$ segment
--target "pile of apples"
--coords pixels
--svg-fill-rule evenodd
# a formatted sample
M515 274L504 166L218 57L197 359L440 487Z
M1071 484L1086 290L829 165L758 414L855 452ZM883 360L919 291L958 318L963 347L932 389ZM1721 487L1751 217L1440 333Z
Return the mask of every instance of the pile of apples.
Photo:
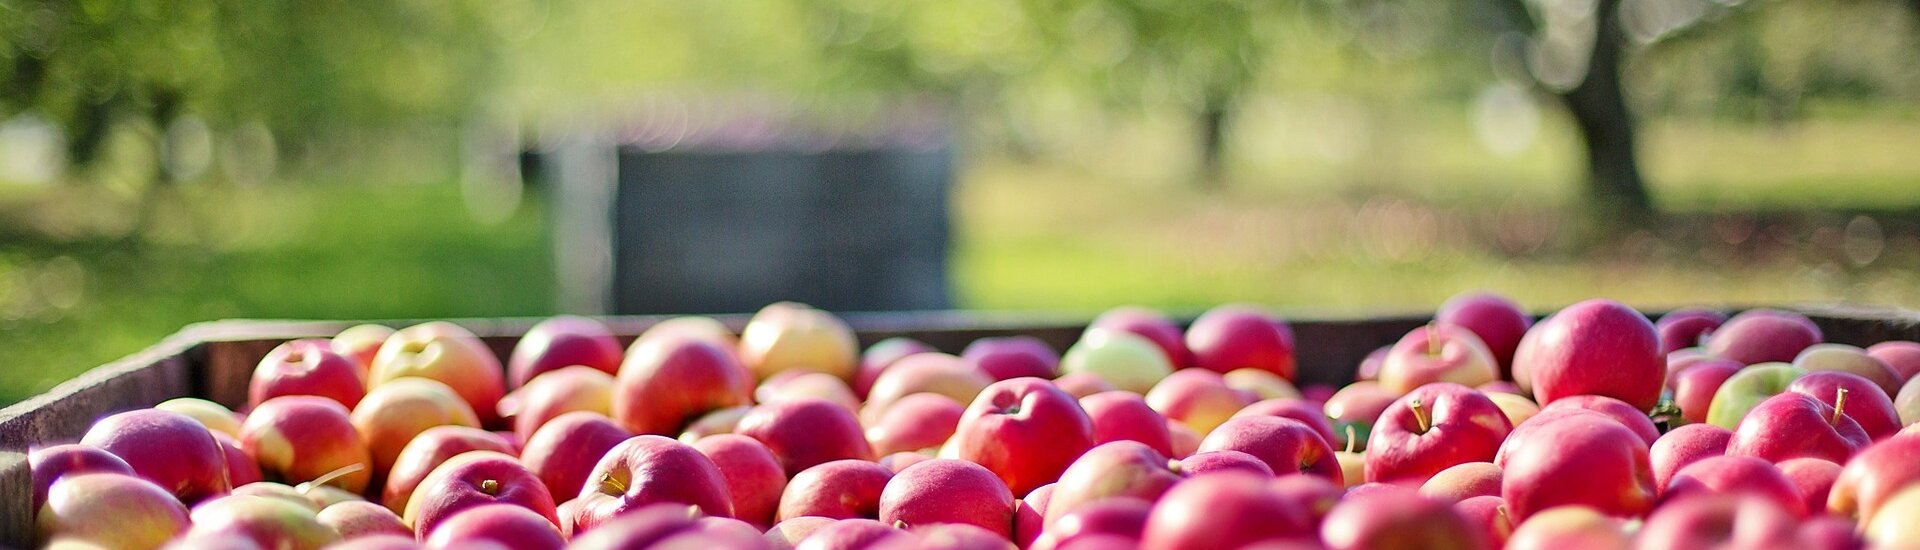
M980 338L954 356L902 337L860 351L849 326L827 313L789 302L768 306L737 335L710 318L688 317L661 322L624 349L606 327L591 319L558 316L533 327L503 364L472 332L442 321L395 330L366 324L325 339L287 341L258 364L243 413L186 397L99 419L79 442L31 451L38 532L53 547L267 549L508 548L941 549L1840 548L1920 545L1920 427L1920 343L1886 342L1867 349L1828 343L1807 317L1785 311L1675 311L1654 322L1627 306L1600 299L1574 304L1538 322L1498 295L1467 294L1448 301L1431 322L1367 357L1349 386L1295 388L1295 337L1286 322L1257 308L1229 304L1208 311L1186 329L1151 309L1120 308L1101 315L1063 355L1031 336Z

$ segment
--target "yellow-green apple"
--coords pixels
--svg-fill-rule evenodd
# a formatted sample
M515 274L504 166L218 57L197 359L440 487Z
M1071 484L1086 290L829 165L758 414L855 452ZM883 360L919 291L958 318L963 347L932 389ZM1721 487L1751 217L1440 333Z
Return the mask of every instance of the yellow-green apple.
M1497 496L1477 496L1465 499L1453 505L1455 511L1478 529L1490 548L1502 548L1513 532L1514 526L1505 512L1504 500Z
M1721 359L1707 359L1685 366L1670 376L1670 387L1672 391L1674 404L1681 409L1681 417L1688 423L1706 423L1715 394L1724 383L1740 371L1745 366L1737 362Z
M1039 488L1022 498L1016 500L1011 541L1019 548L1033 548L1037 541L1045 531L1045 511L1050 501L1055 484L1048 484Z
M1847 372L1835 371L1813 371L1791 383L1787 391L1804 394L1819 400L1855 420L1871 439L1876 440L1891 436L1903 427L1889 395L1869 380Z
M329 340L329 346L334 352L354 360L364 376L370 373L372 363L380 348L389 337L396 331L389 327L377 324L361 324L344 329Z
M1049 525L1043 536L1047 541L1036 543L1041 548L1060 548L1073 544L1077 540L1094 535L1114 535L1136 540L1140 537L1152 508L1152 502L1124 497L1090 502L1070 513L1061 516Z
M1442 304L1435 316L1435 322L1463 327L1475 334L1491 353L1499 368L1499 378L1506 379L1517 347L1532 324L1532 317L1509 299L1492 293L1468 293L1455 296Z
M1159 381L1145 396L1150 406L1167 418L1182 422L1199 434L1206 434L1255 400L1251 394L1228 387L1220 373L1203 369L1185 369L1173 373Z
M1780 471L1794 486L1803 504L1803 508L1810 514L1817 516L1825 513L1831 490L1843 470L1841 465L1823 459L1813 458L1796 458L1774 464Z
M1731 376L1716 389L1705 422L1731 430L1736 429L1749 412L1765 400L1786 391L1793 381L1806 374L1804 370L1785 363L1768 363L1748 366Z
M1235 450L1247 453L1265 461L1279 477L1301 472L1321 476L1340 484L1344 482L1343 473L1330 445L1307 424L1288 418L1260 416L1232 418L1203 439L1196 452Z
M1159 381L1173 371L1172 365L1160 348L1144 337L1127 332L1095 331L1087 334L1063 355L1060 368L1064 380L1077 374L1090 374L1109 384L1111 389L1120 389L1144 395Z
M493 543L513 550L561 550L568 544L552 520L519 505L497 503L474 506L454 514L420 537L428 548L466 548L479 543Z
M1448 503L1455 503L1477 496L1499 496L1501 492L1501 469L1490 462L1466 462L1449 467L1436 473L1425 481L1419 488L1419 493L1426 497Z
M1540 407L1528 397L1519 394L1500 392L1482 392L1485 396L1497 406L1508 419L1511 425L1518 426L1540 412Z
M881 494L894 474L891 470L873 462L848 459L824 463L800 472L789 481L778 498L778 509L774 520L781 521L806 516L816 516L837 519L862 518L873 519L878 517Z
M1223 375L1223 379L1229 387L1251 393L1261 400L1280 399L1302 399L1301 392L1289 381L1269 371L1252 368L1244 368L1231 371Z
M480 422L472 408L445 384L427 378L402 378L374 387L350 415L350 420L364 441L371 457L375 477L383 479L402 450L415 436L431 427L445 425L480 427Z
M505 376L498 358L479 338L465 328L446 322L436 321L400 329L382 345L373 362L369 378L369 387L375 392L381 386L402 378L426 378L443 383L463 399L483 423L492 424L498 417L496 405L505 393Z
M1075 399L1046 380L1028 377L995 382L980 393L964 412L952 438L957 457L982 465L1000 478L1012 492L1024 494L1042 485L1056 481L1061 473L1079 456L1094 445L1092 422Z
M294 395L272 398L259 405L246 419L239 439L243 449L257 460L265 477L289 483L307 482L344 468L358 468L349 473L333 478L329 483L352 492L363 492L368 485L373 473L367 468L371 460L368 449L349 417L349 411L334 400L316 396Z
M1872 441L1853 418L1819 400L1801 393L1787 392L1768 399L1757 406L1740 422L1728 447L1728 455L1753 456L1774 462L1803 457L1814 457L1842 463Z
M354 360L333 351L326 339L297 339L280 344L263 357L251 375L248 400L249 407L256 407L270 398L288 395L313 395L329 398L351 410L366 394L366 375Z
M1295 379L1294 337L1290 326L1283 320L1253 306L1241 304L1228 304L1215 307L1199 316L1186 332L1185 343L1194 356L1193 366L1223 373L1242 368L1258 368L1273 372L1289 380Z
M940 394L961 403L969 403L985 388L994 382L985 372L958 357L938 352L911 355L894 362L875 382L860 413L862 420L869 424L877 422L894 402L908 395L925 392Z
M1802 351L1792 363L1810 373L1821 372L1844 372L1854 374L1867 379L1881 389L1882 393L1891 396L1899 391L1903 378L1887 364L1858 347L1841 344L1817 344Z
M1076 398L1083 398L1098 393L1116 391L1116 388L1098 375L1090 372L1078 372L1064 375L1054 380L1056 385ZM1137 392L1125 392L1137 395L1141 394Z
M1460 326L1441 323L1432 323L1415 329L1398 341L1389 351L1377 374L1377 379L1382 389L1395 394L1404 394L1424 385L1437 382L1448 382L1470 387L1497 380L1499 376L1499 364L1493 355L1472 331Z
M539 478L557 500L564 499L570 500L582 493L592 471L607 452L633 435L603 415L584 410L561 415L540 428L527 441L519 456L522 464Z
M818 464L843 459L873 460L873 453L858 419L844 408L828 401L815 399L801 399L758 405L741 418L735 432L759 440L776 456L789 476Z
M1438 382L1421 386L1392 403L1382 414L1370 433L1365 453L1365 477L1367 481L1419 484L1441 471L1458 464L1491 461L1512 427L1497 405L1475 390L1456 383Z
M789 482L776 457L755 439L735 434L717 434L694 441L691 445L712 461L725 480L734 510L734 517L758 526L772 525L776 520L776 512Z
M748 406L738 406L713 411L693 421L679 437L683 442L690 443L706 436L727 433L733 433L739 422L754 407Z
M770 550L793 550L799 543L810 535L824 527L834 524L836 520L818 517L800 517L777 523L764 534Z
M380 500L388 508L397 513L406 511L408 499L432 471L452 457L471 451L486 450L510 455L515 454L512 446L497 434L476 428L450 425L432 427L422 432L404 447L387 476Z
M1183 478L1167 457L1140 443L1131 441L1117 441L1100 445L1086 452L1063 473L1059 482L1051 486L1042 510L1045 526L1089 503L1118 498L1138 499L1152 503Z
M884 487L880 500L878 521L885 525L903 525L908 527L938 523L964 523L984 528L1002 537L1011 537L1014 507L1014 499L1007 486L991 471L979 465L965 460L933 459L913 465L893 476Z
M938 350L918 340L905 337L892 337L875 343L862 354L851 387L858 398L865 400L875 381L891 364L900 359L914 354L934 352Z
M1913 486L1906 486L1890 496L1876 514L1862 522L1866 537L1876 548L1909 548L1920 546L1920 523L1913 520L1920 515L1920 489Z
M1705 458L1689 465L1676 472L1665 489L1662 498L1670 502L1707 494L1724 494L1745 495L1767 501L1796 518L1804 517L1808 512L1799 490L1773 463L1747 456L1726 455Z
M76 444L62 444L30 450L28 457L33 483L31 506L36 510L44 503L49 487L62 476L90 473L113 473L135 476L133 469L121 458L104 450L92 446Z
M1131 333L1141 336L1154 343L1167 356L1169 363L1176 371L1193 365L1192 353L1187 348L1181 328L1174 321L1157 311L1137 306L1121 306L1104 312L1089 324L1087 332L1102 331Z
M965 411L965 406L943 395L931 393L915 393L899 399L889 407L889 411L865 430L865 436L877 455L885 455L940 447L953 435Z
M315 514L317 521L339 533L342 539L353 539L362 537L382 535L396 535L414 538L414 534L397 513L379 504L365 501L344 501L327 506Z
M750 403L750 397L739 390L747 384L749 373L723 349L706 342L684 338L661 337L637 342L626 356L614 385L612 399L613 417L624 427L635 434L677 435L691 422L712 411Z
M47 490L43 504L32 514L40 541L56 538L95 545L105 548L155 548L189 527L188 510L172 493L150 481L129 474L100 470L70 470L73 474L57 477Z
M1843 469L1831 488L1826 508L1829 513L1843 517L1858 518L1863 526L1874 516L1893 494L1920 481L1920 462L1912 459L1920 454L1920 436L1901 434L1881 441L1866 448L1844 464Z
M1489 547L1479 529L1455 511L1449 503L1425 497L1410 489L1395 488L1379 496L1362 500L1352 500L1336 505L1324 520L1320 531L1321 539L1330 550L1376 550L1408 548L1477 550Z
M138 476L153 482L190 505L231 489L224 453L218 442L202 424L184 415L155 409L140 409L115 414L96 421L82 437L80 444L102 449L123 459Z
M218 403L198 398L182 397L167 400L155 405L155 409L183 414L199 422L211 431L224 433L237 438L242 419L240 415Z
M890 542L901 541L917 542L917 539L904 530L880 521L859 518L838 520L816 530L794 547L798 550L861 550L879 547Z
M1665 504L1650 515L1636 537L1636 548L1648 550L1681 550L1703 548L1802 548L1796 526L1800 518L1790 510L1782 509L1775 501L1765 498L1743 498L1737 494L1705 494Z
M763 403L800 398L814 398L823 399L837 403L851 411L859 412L862 403L845 381L832 375L817 372L789 371L769 379L758 386L753 392L755 402Z
M209 432L220 445L224 455L229 484L236 487L263 480L264 476L255 457L246 451L238 439L221 432Z
M1569 505L1546 510L1527 518L1511 515L1511 505L1508 511L1516 525L1506 544L1506 550L1561 550L1573 548L1584 550L1626 550L1631 547L1631 540L1618 519L1609 516L1601 510L1585 506Z
M1541 410L1549 411L1574 408L1588 410L1602 414L1619 422L1636 433L1649 445L1659 438L1660 432L1646 412L1619 400L1599 395L1577 395L1564 398L1548 404Z
M1673 310L1661 316L1655 325L1662 344L1661 348L1663 356L1676 351L1701 345L1705 337L1720 327L1728 319L1725 314L1717 311L1693 308L1683 308Z
M402 518L420 535L431 534L438 525L464 510L491 503L503 503L527 508L557 527L556 507L550 494L542 482L510 455L482 450L472 451L450 458L434 469L418 486L409 498Z
M1272 416L1295 419L1307 424L1332 446L1342 448L1350 446L1344 435L1336 435L1328 419L1317 406L1310 402L1299 399L1276 398L1264 400L1247 405L1233 414L1234 417L1249 416ZM1364 448L1364 442L1353 442L1354 448Z
M1822 331L1811 320L1801 314L1777 310L1755 309L1740 313L1727 320L1706 339L1706 349L1708 353L1750 365L1771 362L1792 362L1800 352L1823 341Z
M1654 442L1649 451L1649 456L1655 488L1662 491L1670 484L1672 477L1684 467L1705 458L1723 456L1733 435L1731 431L1709 424L1689 424L1669 431Z
M859 350L853 332L843 321L829 313L796 303L782 302L767 306L754 315L740 336L740 357L745 366L759 379L763 380L784 370L803 370L829 373L846 380L852 380L857 366Z
M1152 409L1141 395L1125 391L1111 390L1088 395L1079 399L1079 404L1092 423L1095 444L1126 440L1139 442L1164 455L1172 455L1172 437L1167 428L1168 420Z
M1325 416L1331 419L1333 428L1339 433L1344 432L1348 426L1353 427L1361 442L1365 442L1373 425L1385 409L1401 396L1384 390L1375 381L1360 381L1345 386L1326 400L1323 406Z
M332 528L320 522L314 509L281 498L246 495L228 495L211 500L193 508L190 515L192 526L185 536L189 538L219 535L239 535L252 540L263 548L294 550L317 550L339 541L341 536Z
M1237 471L1255 474L1265 478L1274 477L1274 472L1265 462L1244 452L1229 450L1222 450L1194 454L1174 461L1174 470L1181 475L1189 477L1224 471Z
M1916 373L1920 373L1920 343L1909 341L1886 341L1867 347L1867 353L1892 368L1903 382L1912 379Z
M1223 473L1189 479L1172 487L1155 503L1142 534L1141 548L1177 550L1249 547L1260 542L1294 539L1312 539L1316 533L1309 511L1297 503L1288 501L1267 488L1266 481L1250 474Z
M1515 521L1524 523L1534 514L1557 506L1574 505L1590 506L1612 516L1636 517L1652 507L1656 493L1649 464L1647 444L1629 429L1604 415L1576 410L1550 416L1545 413L1516 428L1502 447L1494 463L1502 467L1502 497Z
M1351 488L1365 483L1365 475L1366 453L1359 451L1355 451L1353 445L1348 445L1342 450L1334 452L1335 459L1339 466L1342 473L1342 488Z
M322 506L306 493L290 485L268 481L261 481L235 487L228 495L260 496L276 498L297 504L317 512Z
M507 370L510 387L519 387L542 373L572 366L586 366L610 374L616 374L622 365L622 345L605 325L594 319L568 315L561 315L544 320L531 327L516 343L508 359Z
M597 497L584 505L575 519L575 530L590 530L618 516L653 504L674 503L696 507L702 512L715 517L732 517L734 512L725 477L710 459L692 447L672 439L653 435L637 435L611 449L597 464L580 495Z
M508 394L502 400L498 409L501 416L512 419L514 428L513 433L523 441L534 433L540 426L565 413L577 411L587 411L611 416L615 379L611 375L594 368L583 366L570 366L541 373Z
M968 345L961 354L961 358L987 374L996 381L1022 377L1035 377L1051 379L1058 375L1059 353L1035 336L1017 336L980 338Z
M1651 323L1637 311L1614 301L1595 299L1568 306L1532 328L1521 341L1514 359L1516 381L1524 389L1530 391L1543 406L1561 398L1577 395L1601 395L1621 400L1639 410L1651 410L1658 403L1666 378L1664 357L1660 352L1660 341Z

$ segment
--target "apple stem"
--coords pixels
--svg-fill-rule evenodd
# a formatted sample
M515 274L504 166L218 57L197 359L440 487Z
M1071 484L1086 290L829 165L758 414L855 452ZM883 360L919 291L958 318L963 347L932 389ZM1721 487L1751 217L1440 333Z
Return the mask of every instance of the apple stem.
M1424 434L1431 429L1430 420L1424 410L1422 401L1419 399L1415 399L1410 402L1411 410L1415 417L1420 433Z
M627 490L626 484L618 479L610 472L602 476L601 482L603 489L609 487L615 490L612 494L616 495L625 493Z
M1431 357L1437 357L1442 354L1440 350L1442 345L1434 323L1430 322L1425 326L1428 345L1427 354Z
M354 463L342 467L322 475L297 487L298 492L305 494L313 488L329 483L334 480L344 476L359 472L364 469L364 465L359 463Z
M1346 441L1345 452L1349 453L1353 453L1357 444L1356 431L1352 424L1347 424L1343 427L1345 428Z
M1847 388L1837 388L1834 406L1834 414L1831 423L1835 425L1839 424L1843 414L1843 410L1848 392Z
M481 480L479 487L482 493L489 495L497 495L499 491L500 487L499 481L492 479Z

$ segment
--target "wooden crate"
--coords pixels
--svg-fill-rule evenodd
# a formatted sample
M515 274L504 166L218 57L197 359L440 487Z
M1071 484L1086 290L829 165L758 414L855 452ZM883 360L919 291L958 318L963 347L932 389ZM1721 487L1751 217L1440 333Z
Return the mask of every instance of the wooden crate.
M135 355L94 369L43 394L0 410L0 521L0 546L27 547L32 544L31 476L26 457L28 448L77 440L94 420L113 412L148 407L173 397L192 396L207 398L235 408L245 403L248 379L255 365L272 348L289 339L328 337L355 323L343 321L259 321L235 320L196 324ZM858 334L862 347L892 336L914 337L946 352L956 353L976 338L1022 334L1036 336L1062 351L1077 339L1088 319L1076 317L952 312L850 314L843 316ZM1296 335L1300 384L1345 384L1367 352L1392 342L1429 319L1429 314L1337 315L1302 313L1288 316ZM1803 306L1790 308L1809 315L1825 332L1828 341L1864 346L1886 340L1920 340L1920 312L1855 306ZM504 359L518 338L539 318L454 320L482 337ZM664 316L602 318L626 343ZM737 331L746 323L746 315L717 317Z

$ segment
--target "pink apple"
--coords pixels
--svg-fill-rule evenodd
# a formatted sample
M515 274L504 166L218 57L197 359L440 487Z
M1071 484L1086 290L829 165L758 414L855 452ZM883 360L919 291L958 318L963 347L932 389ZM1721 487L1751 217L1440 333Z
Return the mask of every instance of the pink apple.
M1302 393L1293 383L1269 371L1252 368L1244 368L1231 371L1222 376L1228 387L1252 394L1257 399L1265 400L1278 399L1302 399Z
M1175 370L1187 368L1193 364L1192 354L1187 348L1180 326L1159 312L1147 308L1132 306L1122 306L1106 311L1089 324L1088 331L1112 331L1136 334L1152 342L1164 352L1170 364Z
M879 521L884 525L904 525L909 527L937 523L963 523L981 527L1004 537L1010 537L1014 510L1013 495L993 472L979 465L963 460L933 459L913 465L895 475L886 485L880 498Z
M1331 550L1396 548L1403 547L1473 550L1487 547L1479 529L1455 511L1449 503L1424 497L1409 489L1399 489L1391 497L1345 502L1334 507L1325 520L1321 529L1321 538Z
M236 487L250 483L262 481L264 477L257 460L245 450L239 440L222 432L209 432L221 446L225 459L227 474L230 484Z
M419 486L435 469L452 457L471 451L484 450L509 455L515 454L512 446L498 435L476 428L461 426L437 426L423 431L403 448L387 477L380 497L383 504L396 513L405 512L408 501Z
M1390 344L1375 349L1364 356L1356 369L1354 381L1377 381L1379 373L1394 345Z
M1492 293L1469 293L1453 297L1441 306L1435 317L1436 322L1464 327L1474 333L1491 352L1500 369L1501 378L1508 378L1509 368L1519 343L1532 324L1532 317L1510 300Z
M371 459L367 448L349 417L349 411L334 400L316 396L295 395L273 398L260 405L246 419L239 439L244 450L258 460L262 473L270 478L292 483L311 481L336 471L349 468L356 469L327 482L352 492L363 492L373 474L366 468Z
M830 402L813 398L758 405L739 420L736 433L757 439L778 457L789 476L813 466L833 460L848 459L872 460L873 454L859 422L850 411Z
M575 529L590 530L620 515L658 503L676 503L693 506L710 516L733 517L734 511L726 479L712 461L692 447L672 439L654 435L638 435L610 449L596 466L580 496L596 498L584 504L575 519Z
M182 501L192 504L231 489L223 449L202 424L184 415L153 409L142 409L115 414L96 421L81 439L80 444L102 449L123 459L135 473L171 492Z
M422 538L433 533L438 525L465 510L492 503L503 503L523 507L534 512L556 526L559 522L554 501L542 482L511 456L490 451L471 451L449 459L433 470L409 498L402 517Z
M1505 511L1504 501L1499 496L1478 496L1463 500L1453 505L1455 511L1478 529L1491 548L1502 548L1515 528Z
M528 439L520 455L521 464L538 477L556 500L564 499L569 500L581 494L598 462L610 450L633 435L604 416L593 412L578 411L564 414L543 426Z
M1547 404L1541 411L1550 411L1571 408L1588 410L1602 414L1618 422L1632 430L1649 445L1659 438L1660 434L1658 429L1644 410L1639 410L1619 400L1599 395L1575 395Z
M858 412L863 404L844 380L829 374L803 371L787 371L765 381L753 390L754 401L765 403L804 398L816 398L834 402L852 411Z
M1190 477L1225 471L1233 471L1249 473L1269 478L1275 475L1271 468L1263 460L1243 452L1230 450L1221 450L1195 454L1178 460L1175 470L1182 475Z
M130 476L136 475L128 463L114 454L92 446L76 444L63 444L31 450L28 459L33 481L32 506L36 510L44 503L49 487L62 476L90 473L115 473Z
M240 415L220 404L203 399L188 397L182 397L167 400L155 405L155 409L177 413L190 417L204 425L210 431L223 433L237 438L242 419Z
M1227 386L1220 373L1202 369L1187 369L1174 372L1157 383L1145 396L1148 404L1165 417L1182 422L1199 434L1206 434L1240 410L1253 402L1252 396Z
M103 547L144 548L157 547L189 527L188 510L172 493L148 480L131 475L100 470L72 470L72 474L54 479L45 496L44 504L31 514L41 540L61 539L87 543ZM28 514L20 509L14 513Z
M1788 387L1788 391L1808 395L1834 408L1855 421L1870 438L1876 440L1891 436L1903 427L1889 394L1883 392L1875 383L1867 379L1847 372L1835 371L1811 372L1796 380Z
M333 351L328 341L319 339L300 339L286 342L274 348L261 360L251 376L248 403L252 408L271 398L286 395L316 395L331 399L350 409L362 399L366 392L365 374L357 362Z
M920 452L902 452L890 454L880 459L876 463L896 473L912 465L935 457L933 455Z
M1800 541L1807 550L1864 550L1868 548L1868 543L1858 531L1854 521L1831 516L1819 516L1800 524L1798 530Z
M336 353L354 360L359 367L363 377L369 374L374 359L379 349L396 330L386 326L375 324L361 324L344 329L329 340L329 347Z
M316 513L315 520L339 533L342 539L354 539L364 537L383 535L405 536L409 541L415 538L412 530L397 513L376 503L358 500L351 500L328 505Z
M515 345L508 361L507 370L512 387L520 387L542 373L572 366L587 366L611 375L619 371L622 359L622 347L619 341L604 324L592 319L567 315L561 315L544 320L530 328Z
M1258 368L1276 373L1291 381L1295 379L1294 337L1290 327L1282 320L1255 307L1239 304L1229 304L1216 307L1201 315L1187 331L1185 340L1194 357L1194 366L1222 373L1242 368Z
M1857 347L1841 344L1817 344L1802 351L1795 359L1793 364L1809 372L1844 372L1854 374L1870 381L1890 397L1898 392L1904 379L1890 366Z
M1097 374L1090 372L1079 372L1066 374L1054 380L1056 385L1076 398L1083 398L1097 393L1116 391L1115 387ZM1137 396L1141 393L1127 391ZM1149 390L1152 384L1148 384Z
M881 494L894 475L891 470L872 462L848 459L829 462L814 466L794 476L779 497L776 520L781 521L806 516L816 516L837 519L862 518L872 519L878 517Z
M1203 440L1197 451L1235 450L1248 453L1264 461L1280 476L1296 473L1306 473L1327 478L1338 484L1343 482L1343 474L1329 444L1304 423L1286 418L1256 416L1235 418L1223 424Z
M1316 529L1322 524L1324 519L1341 500L1348 490L1318 476L1300 475L1274 477L1267 485L1268 491L1292 507L1303 510L1307 513L1311 525Z
M1903 382L1912 379L1920 370L1920 343L1909 341L1889 341L1875 344L1867 348L1867 353L1887 365L1895 371Z
M637 507L613 518L589 532L576 532L569 547L584 550L607 550L633 548L669 548L667 541L677 536L695 534L700 528L703 517L698 510L680 503L658 503L652 505ZM710 546L682 546L686 548L706 548Z
M1129 392L1113 390L1101 392L1081 397L1078 402L1093 424L1094 443L1099 444L1124 440L1140 442L1164 455L1172 455L1171 433L1167 429L1167 420L1152 408L1140 395Z
M1260 401L1246 406L1234 413L1233 417L1250 416L1269 416L1289 418L1306 423L1333 446L1343 448L1348 445L1344 435L1336 435L1326 416L1319 407L1310 402L1300 399L1279 398ZM1364 443L1355 443L1356 448L1364 448Z
M1631 547L1631 542L1619 519L1605 515L1601 511L1585 506L1571 505L1549 509L1524 520L1514 518L1516 525L1506 543L1505 550L1562 550L1566 549L1625 550Z
M415 377L431 379L444 383L462 398L483 423L492 424L497 418L496 404L505 393L505 375L497 356L472 332L451 323L436 321L406 328L397 332L383 344L373 363L368 385L375 390L398 379Z
M1422 483L1437 473L1458 464L1491 461L1512 427L1497 405L1478 392L1460 384L1441 382L1421 386L1389 406L1374 426L1368 440L1365 462L1366 479L1370 481Z
M1772 463L1754 457L1729 455L1706 458L1688 465L1675 474L1664 492L1663 498L1669 500L1684 499L1700 494L1734 494L1747 495L1768 501L1797 518L1807 515L1803 499L1795 485Z
M1771 397L1757 406L1742 419L1728 447L1728 455L1754 456L1774 462L1803 457L1821 458L1842 463L1872 441L1857 422L1819 400L1801 393L1788 392Z
M865 435L876 454L886 455L901 452L938 448L953 435L965 411L965 406L943 395L931 393L917 393L899 399L889 408L889 412L866 429Z
M1012 531L1012 542L1020 549L1032 548L1045 530L1045 511L1049 505L1052 493L1057 484L1048 484L1036 489L1024 497L1017 500Z
M1651 550L1712 548L1801 548L1796 529L1797 516L1768 499L1741 498L1723 495L1705 495L1664 505L1649 516L1638 536L1636 548Z
M1041 485L1054 482L1078 456L1094 445L1092 422L1075 399L1046 380L1037 378L1018 378L992 383L969 405L955 431L952 442L957 457L982 465L1001 479L1012 492L1024 494Z
M1719 328L1727 319L1725 314L1717 311L1687 308L1672 310L1661 317L1655 325L1662 344L1661 348L1664 355L1683 349L1699 346L1707 335Z
M1651 410L1658 402L1665 380L1665 358L1660 352L1659 339L1650 322L1638 312L1622 304L1606 300L1590 300L1569 306L1533 327L1521 342L1514 359L1516 382L1532 393L1543 406L1561 398L1577 395L1601 395L1621 400L1639 410Z
M1362 432L1369 430L1380 415L1401 396L1384 390L1376 382L1363 381L1350 384L1342 388L1326 400L1323 407L1326 416L1331 419L1337 434L1344 430L1345 426L1354 426Z
M1769 362L1792 362L1801 351L1824 340L1821 331L1811 320L1797 313L1764 309L1744 311L1728 320L1707 339L1706 346L1708 353L1750 365Z
M1834 515L1858 518L1864 526L1896 492L1920 482L1920 462L1912 459L1920 454L1920 436L1901 434L1878 442L1861 451L1849 461L1843 462L1843 469L1831 488L1826 511Z
M184 536L189 539L238 535L249 539L263 548L294 550L318 550L340 540L339 533L319 521L315 510L283 499L261 496L229 495L210 500L194 507L190 514L192 526Z
M1794 485L1804 507L1810 514L1819 515L1826 511L1831 490L1843 470L1841 465L1818 458L1800 458L1783 461L1776 464L1781 473Z
M1198 550L1247 547L1260 542L1296 539L1312 539L1316 533L1309 512L1298 504L1289 502L1267 489L1265 481L1255 476L1235 473L1223 473L1194 478L1174 486L1154 505L1141 538L1142 548L1173 550Z
M1390 349L1378 373L1378 380L1382 388L1389 392L1404 394L1429 383L1446 382L1469 386L1475 386L1497 380L1500 374L1500 367L1497 359L1472 331L1460 326L1442 323L1435 323L1415 328Z
M754 315L740 335L740 360L756 378L763 380L783 371L798 370L829 373L845 380L852 380L857 366L859 350L853 331L840 319L829 313L793 302L781 302L767 306Z
M904 357L920 353L935 352L939 350L915 339L903 337L893 337L878 342L869 347L862 355L851 388L859 399L866 399L875 381L891 364Z
M734 433L740 419L754 408L750 406L738 406L714 411L693 421L679 437L684 442L692 442L706 436L725 433Z
M709 458L725 478L734 509L734 516L757 526L772 525L776 520L776 512L788 481L776 457L755 439L736 434L718 434L695 441L693 447Z
M362 402L351 411L350 420L365 442L371 457L373 469L378 476L386 475L399 454L414 437L429 428L442 425L480 427L480 421L470 406L445 384L427 378L409 377L394 380L373 388Z
M513 419L514 433L523 440L530 437L540 426L565 413L577 411L587 411L605 415L611 415L615 381L613 377L602 371L587 366L570 366L543 372L504 397L498 408L501 415Z
M1126 498L1119 498L1092 502L1068 514L1062 516L1046 531L1047 547L1057 548L1071 544L1078 539L1094 535L1115 535L1137 540L1144 528L1151 511L1152 502Z
M749 403L749 396L739 390L747 384L749 373L725 350L704 341L682 338L663 337L637 342L620 368L613 392L613 417L624 427L635 434L677 435L691 422L712 411Z
M791 550L810 535L825 527L837 523L834 519L808 516L795 518L780 522L765 532L765 537L771 550Z
M1043 512L1047 525L1087 504L1108 499L1123 498L1154 501L1181 480L1181 474L1175 471L1167 458L1144 445L1134 441L1118 441L1100 445L1088 451L1071 465L1047 494Z
M961 354L961 358L997 381L1023 377L1055 378L1060 360L1058 352L1039 339L1031 336L1009 336L980 338L969 344Z
M1455 503L1479 496L1493 496L1498 497L1501 493L1502 470L1490 462L1465 462L1442 470L1426 480L1419 488L1419 493L1426 497L1449 503Z
M894 362L876 381L860 414L863 421L870 424L876 422L886 414L891 404L908 395L925 392L942 395L961 403L969 403L994 380L983 371L958 357L942 353L923 353L906 357Z
M1709 424L1689 424L1672 430L1660 437L1651 447L1649 454L1655 487L1662 491L1671 483L1672 476L1688 465L1706 458L1725 455L1727 447L1733 436L1731 431Z
M1513 518L1524 526L1531 515L1557 506L1572 505L1589 506L1606 514L1620 516L1636 516L1651 508L1656 493L1649 464L1647 446L1635 433L1611 419L1596 413L1571 411L1566 415L1538 416L1516 429L1504 444L1496 461L1503 468L1502 495Z
M552 520L522 506L501 503L497 504L483 504L462 510L441 522L422 538L430 548L459 548L478 543L494 543L516 550L561 550L567 545Z
M914 540L906 531L882 522L861 518L840 520L816 530L795 546L796 550L860 550L877 547L890 541L901 539Z
M1741 363L1722 359L1710 359L1691 364L1671 375L1674 404L1680 408L1682 416L1687 423L1700 423L1707 422L1708 413L1716 393L1722 385L1744 367Z

